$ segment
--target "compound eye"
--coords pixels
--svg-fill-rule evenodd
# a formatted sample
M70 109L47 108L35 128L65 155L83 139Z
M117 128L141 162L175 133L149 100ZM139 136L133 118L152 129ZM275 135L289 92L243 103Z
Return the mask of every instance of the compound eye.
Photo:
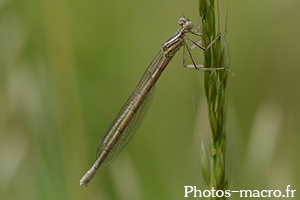
M187 20L184 18L180 18L178 22L179 24L179 25L183 26L186 22Z
M194 26L192 21L186 21L186 22L183 27L184 28L188 30L191 30Z

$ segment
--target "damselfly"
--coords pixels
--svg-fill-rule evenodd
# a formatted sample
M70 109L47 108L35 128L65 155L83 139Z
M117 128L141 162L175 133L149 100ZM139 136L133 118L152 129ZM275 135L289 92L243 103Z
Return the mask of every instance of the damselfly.
M191 53L191 49L186 41L190 40L195 45L203 50L206 50L222 35L220 34L205 48L201 46L185 34L188 33L198 36L203 36L197 32L199 31L193 30L193 22L181 17L178 22L181 27L176 34L171 37L161 45L161 49L144 73L139 83L136 88L117 115L99 144L97 151L97 160L89 171L84 175L80 181L80 185L87 185L95 174L98 169L101 165L108 166L117 157L133 136L140 125L148 109L154 93L154 86L161 74L178 50L184 45L184 53L186 48L194 65L186 65L184 60L184 67L193 67L199 70L219 70L225 68L204 68L203 65L196 65Z

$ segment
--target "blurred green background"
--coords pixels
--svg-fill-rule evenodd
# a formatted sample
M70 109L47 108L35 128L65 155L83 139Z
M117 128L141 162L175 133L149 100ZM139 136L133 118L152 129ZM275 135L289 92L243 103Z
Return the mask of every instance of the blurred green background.
M197 150L200 132L208 133L205 99L203 91L203 72L183 68L182 63L182 51L177 54L158 81L154 100L146 118L135 136L115 162L108 167L101 167L88 187L79 186L79 180L95 161L97 145L113 119L134 89L147 66L159 51L161 43L178 30L177 21L183 14L199 24L198 1L171 0L141 1L136 0L118 1L12 0L0 0L0 199L44 199L125 199L184 199L184 186L189 185L203 190ZM228 7L229 13L228 27L230 42L231 64L235 77L230 77L228 96L228 154L229 188L233 190L248 189L277 189L284 191L289 184L292 189L300 190L299 152L300 108L299 76L300 70L300 52L299 37L300 1L291 0L236 1L232 0L220 1L220 14L223 31ZM195 56L201 58L203 53L195 51ZM201 127L197 131L196 124Z

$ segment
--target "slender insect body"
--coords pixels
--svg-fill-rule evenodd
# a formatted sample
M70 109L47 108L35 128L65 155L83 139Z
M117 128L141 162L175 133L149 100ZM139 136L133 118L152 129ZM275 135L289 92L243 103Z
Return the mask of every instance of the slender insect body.
M139 127L145 116L152 100L155 89L155 84L161 75L163 71L179 49L183 46L188 50L195 68L198 69L191 55L189 47L187 43L187 39L191 40L194 44L196 43L184 34L189 33L199 36L201 35L192 30L193 24L191 21L181 18L178 23L182 26L177 33L176 33L161 45L161 49L145 71L136 88L117 115L99 144L97 151L97 160L89 171L84 175L80 181L80 185L87 185L95 174L100 165L107 166L117 157L133 136L136 131ZM208 68L210 69L203 68L209 70L224 69L222 68ZM206 50L211 44L206 48L199 46L201 49Z

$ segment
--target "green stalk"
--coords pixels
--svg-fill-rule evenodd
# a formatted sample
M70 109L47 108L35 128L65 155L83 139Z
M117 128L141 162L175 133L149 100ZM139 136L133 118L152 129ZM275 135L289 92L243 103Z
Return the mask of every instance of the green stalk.
M205 93L207 101L209 122L210 122L211 134L211 151L209 151L203 147L200 153L203 178L208 189L221 190L225 191L228 187L228 180L227 171L225 170L226 156L226 131L227 109L227 94L226 90L229 72L226 70L213 70L211 71L204 71L204 77ZM198 0L199 4L199 13L202 18L202 25L203 37L202 42L203 46L208 46L216 37L220 32L219 19L218 22L218 29L216 29L215 4L215 0ZM225 42L223 46L221 41L228 36L224 34L214 43L210 49L204 51L204 68L229 68L229 54ZM218 197L209 197L209 199L225 199L225 197Z

